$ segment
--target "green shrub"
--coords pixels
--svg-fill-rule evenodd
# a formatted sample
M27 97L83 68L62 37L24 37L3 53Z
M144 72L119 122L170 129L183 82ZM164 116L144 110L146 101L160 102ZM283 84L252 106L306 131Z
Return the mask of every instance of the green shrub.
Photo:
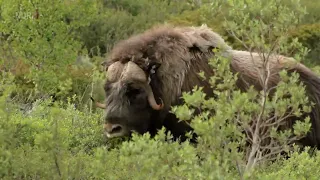
M316 23L314 24L306 24L298 26L298 27L290 32L291 39L292 38L298 38L301 43L310 50L305 60L303 60L304 63L309 65L310 66L319 65L320 63L320 58L319 60L320 54L320 23Z
M294 152L290 155L290 159L277 161L277 163L269 164L270 165L263 168L262 168L257 171L252 179L281 179L286 180L315 179L319 179L319 174L320 170L319 165L320 161L319 156L319 151L316 151L314 155L309 155L311 154L307 151L310 149L307 149L300 153L296 152Z
M288 150L287 141L290 135L304 134L310 127L307 118L296 126L293 132L283 132L267 131L277 142L281 142L275 154L283 150L288 153L288 160L274 156L270 159L257 156L252 142L246 143L249 123L273 118L272 111L281 117L287 108L291 107L296 115L309 110L304 88L297 83L298 76L294 74L289 78L285 72L281 72L282 81L275 92L276 96L272 98L266 98L266 93L251 89L246 93L234 88L237 77L230 72L230 61L218 56L210 61L209 65L216 71L216 76L209 79L210 83L216 87L214 91L219 97L206 99L201 87L195 87L192 92L185 92L182 98L186 103L171 109L181 120L191 120L191 125L200 137L197 145L191 144L187 141L182 143L171 141L171 136L163 129L152 139L149 134L139 135L134 134L132 138L106 140L102 128L104 116L101 110L93 111L92 103L88 100L91 95L98 100L103 98L103 78L98 67L103 58L99 55L108 52L114 43L135 33L140 32L158 22L167 21L177 24L198 25L208 22L209 26L220 32L233 32L243 38L232 45L246 49L243 44L258 48L259 52L279 52L290 55L290 49L297 49L294 53L299 60L306 52L296 40L289 44L286 33L290 28L297 30L297 34L292 34L313 47L316 42L310 34L317 34L316 26L304 25L299 30L291 27L299 24L299 13L303 13L296 2L291 4L295 9L289 9L278 1L237 1L237 5L229 1L216 1L212 4L208 1L188 1L182 4L178 1L153 1L156 6L145 0L133 1L127 0L113 1L33 1L15 1L1 1L0 46L0 178L5 179L228 179L319 179L319 150L311 156L308 148L304 151ZM270 23L276 27L269 39L265 37L270 31ZM39 20L31 18L37 7L40 14ZM276 49L271 48L275 43L269 40L280 38ZM212 18L218 14L225 17L228 23L222 24L223 17ZM195 108L201 110L200 115L194 115ZM22 98L26 104L22 104L14 98ZM56 96L54 101L48 97L52 93ZM257 14L264 19L254 19ZM262 126L250 126L258 130ZM271 15L280 8L279 14ZM266 103L264 107L259 106L261 102ZM243 6L247 2L251 6ZM251 152L252 158L247 157ZM258 118L261 113L263 118Z
M102 0L98 0L100 7L97 11L98 15L90 22L90 26L81 28L81 29L78 33L89 52L92 56L107 54L115 44L121 40L125 39L132 35L143 31L158 23L162 23L171 15L175 16L190 8L184 0L178 0L174 1L166 0L161 1L157 0L107 0L109 1Z
M71 96L76 92L79 97L87 85L96 82L91 78L95 66L88 66L81 69L81 73L75 74L71 72L69 67L74 64L81 53L85 55L87 53L82 49L83 44L78 37L76 33L79 29L89 26L91 21L96 17L97 11L96 3L92 1L39 1L35 2L27 1L0 1L1 14L0 25L1 39L5 40L1 44L0 58L5 60L2 66L3 70L13 72L16 76L16 80L17 88L14 94L16 100L24 103L34 101L39 98L53 95L60 100L66 99L66 97ZM38 17L33 16L38 11ZM80 77L82 82L78 83Z

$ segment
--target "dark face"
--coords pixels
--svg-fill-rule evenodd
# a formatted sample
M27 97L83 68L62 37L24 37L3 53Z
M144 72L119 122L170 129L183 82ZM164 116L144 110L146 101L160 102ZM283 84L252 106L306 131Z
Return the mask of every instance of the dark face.
M105 121L105 134L110 138L114 137L127 136L133 131L141 134L147 132L150 125L151 115L153 110L150 106L148 100L148 91L146 87L147 83L136 80L137 81L111 82L107 81L105 85L106 98Z

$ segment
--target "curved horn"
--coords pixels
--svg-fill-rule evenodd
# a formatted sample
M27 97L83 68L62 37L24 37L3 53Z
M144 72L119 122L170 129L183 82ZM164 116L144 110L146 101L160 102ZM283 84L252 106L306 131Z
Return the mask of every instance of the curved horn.
M120 77L122 72L123 72L124 66L125 65L118 61L110 65L107 69L106 76L109 81L115 81Z
M90 98L95 104L96 106L102 109L106 109L106 105L98 102L95 102L95 101L91 96Z
M152 90L150 86L151 85L147 85L146 92L147 90L148 101L151 107L155 110L159 110L163 109L164 105L164 104L161 98L160 97L161 102L159 106L155 100L155 98Z
M125 80L134 78L147 83L147 78L146 74L145 73L138 65L133 62L129 61L126 65L122 74L121 80ZM164 105L164 104L161 98L160 97L161 103L159 106L155 100L155 98L152 90L150 85L148 83L146 86L147 95L148 97L148 101L151 107L155 110L159 110L163 109Z

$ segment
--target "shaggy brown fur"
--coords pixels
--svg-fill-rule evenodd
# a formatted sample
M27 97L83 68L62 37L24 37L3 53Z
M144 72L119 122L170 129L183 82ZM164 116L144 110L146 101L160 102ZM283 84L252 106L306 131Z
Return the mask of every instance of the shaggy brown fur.
M167 109L173 104L175 104L183 91L190 91L193 87L193 86L201 84L205 87L209 87L208 83L202 81L198 74L199 70L203 70L209 76L214 74L208 64L208 58L213 57L212 49L217 47L222 48L227 50L231 50L231 47L227 45L221 37L205 26L198 27L174 28L170 26L159 26L145 32L145 33L134 36L117 44L111 52L107 60L108 65L117 61L124 63L132 61L139 65L142 69L146 69L145 64L146 59L153 61L159 62L161 65L157 72L157 76L163 84L161 91L163 95L162 98Z
M156 72L155 81L158 81L152 87L155 96L159 97L164 101L165 108L158 113L160 124L169 116L172 118L172 114L168 112L171 106L181 103L180 99L182 92L191 90L196 85L204 87L204 91L208 96L212 96L212 90L208 82L202 80L198 75L200 70L205 72L206 76L213 76L214 73L208 64L208 59L214 55L212 48L218 48L224 51L226 56L232 56L231 70L239 73L240 79L238 83L239 87L244 90L250 85L254 85L257 89L261 89L261 82L258 81L259 70L255 68L261 68L262 62L261 58L256 53L252 53L253 61L249 52L232 50L224 41L221 37L206 26L196 27L183 27L161 26L151 29L141 34L132 37L117 44L111 52L105 64L109 74L114 74L114 81L120 80L120 74L113 70L107 67L116 62L120 62L124 64L131 61L137 64L140 68L144 70L146 77L150 75L148 71L148 63L153 62L160 64L160 66ZM316 104L311 114L312 124L313 130L308 137L310 144L318 146L320 142L319 126L320 124L319 108L320 100L320 79L306 67L301 64L295 64L289 70L299 72L302 81L307 85L308 94ZM295 62L290 58L279 56L272 56L270 62L271 75L269 87L276 85L279 81L279 77L278 72L283 69L285 64Z

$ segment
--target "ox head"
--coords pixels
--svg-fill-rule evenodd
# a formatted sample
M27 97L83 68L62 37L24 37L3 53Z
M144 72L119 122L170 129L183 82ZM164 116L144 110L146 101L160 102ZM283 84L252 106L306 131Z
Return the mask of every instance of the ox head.
M131 61L124 63L117 61L110 65L107 70L107 79L105 85L105 89L106 97L105 104L98 105L105 110L105 117L104 130L107 137L109 138L126 136L130 135L132 131L142 134L148 131L151 121L152 112L161 110L163 107L163 103L161 99L161 103L157 104L150 84L150 73L154 73L157 66L153 65L149 72L142 69L138 65Z

